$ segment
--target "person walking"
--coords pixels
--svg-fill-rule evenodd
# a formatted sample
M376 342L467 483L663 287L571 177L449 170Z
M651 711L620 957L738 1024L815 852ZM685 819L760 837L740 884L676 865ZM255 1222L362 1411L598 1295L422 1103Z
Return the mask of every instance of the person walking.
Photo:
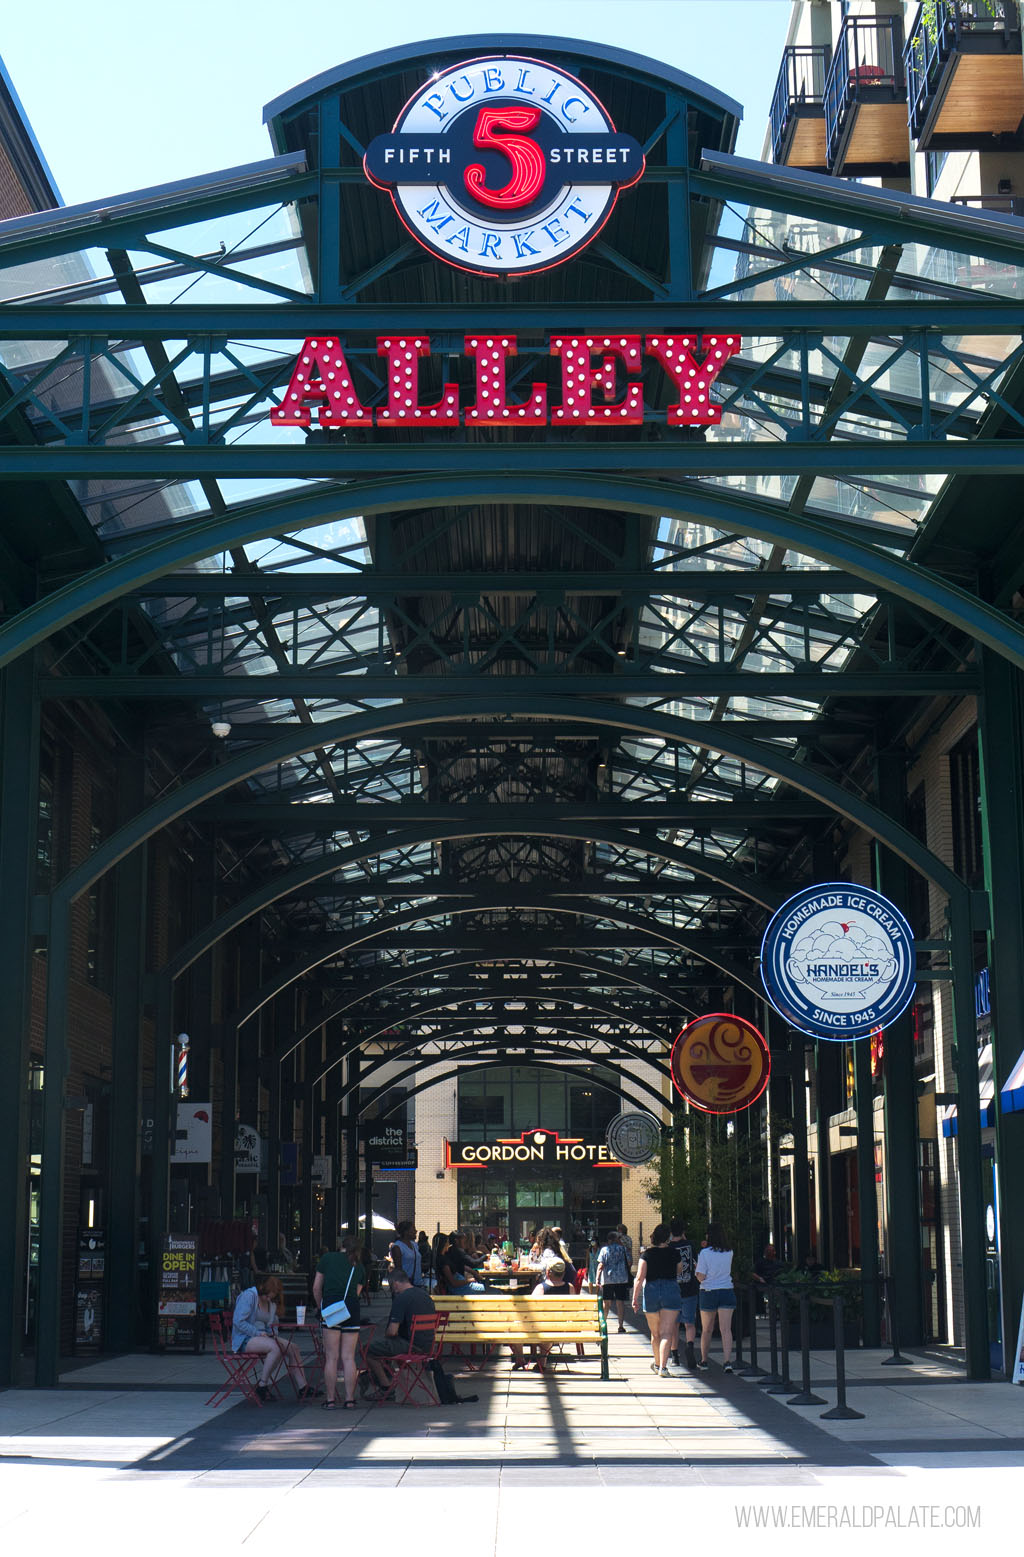
M417 1245L420 1256L423 1285L429 1291L432 1285L433 1269L433 1262L431 1241L425 1231L421 1230L418 1236Z
M708 1225L706 1243L698 1256L696 1274L700 1287L699 1304L701 1315L701 1358L697 1365L702 1372L708 1369L708 1353L717 1314L723 1349L723 1372L732 1374L732 1322L736 1299L731 1272L733 1250L721 1223L714 1222Z
M679 1251L680 1259L680 1326L685 1326L686 1365L692 1372L696 1367L695 1347L697 1307L700 1285L696 1278L697 1251L692 1241L687 1238L684 1224L681 1219L672 1219L670 1247ZM672 1361L675 1366L681 1366L679 1350L679 1332L677 1328L672 1351Z
M618 1234L620 1242L625 1252L627 1264L629 1268L630 1276L632 1276L633 1258L633 1242L631 1237L625 1224L619 1224L616 1230Z
M608 1234L607 1242L600 1249L597 1257L596 1284L604 1299L606 1306L614 1302L618 1323L618 1334L625 1334L624 1307L629 1295L630 1274L625 1253L616 1231Z
M257 1392L261 1400L266 1400L270 1385L283 1364L288 1370L300 1399L311 1399L316 1391L307 1383L298 1348L293 1344L278 1335L278 1320L284 1305L282 1284L278 1276L266 1276L259 1285L244 1290L236 1301L232 1322L232 1350L238 1354L263 1356L264 1360Z
M679 1287L680 1256L670 1245L670 1226L660 1223L653 1231L651 1244L643 1251L638 1265L632 1298L632 1310L639 1313L642 1302L650 1333L653 1357L651 1370L662 1377L670 1377L667 1364L673 1336L678 1331L680 1298Z
M325 1321L323 1326L325 1399L322 1409L331 1410L340 1408L336 1396L339 1359L343 1375L345 1390L344 1408L354 1410L357 1379L356 1350L360 1327L360 1298L366 1282L366 1271L361 1261L363 1252L359 1241L353 1234L342 1238L341 1251L329 1252L321 1257L313 1282L313 1297L321 1312L335 1303L343 1301L349 1310L348 1317L335 1324Z

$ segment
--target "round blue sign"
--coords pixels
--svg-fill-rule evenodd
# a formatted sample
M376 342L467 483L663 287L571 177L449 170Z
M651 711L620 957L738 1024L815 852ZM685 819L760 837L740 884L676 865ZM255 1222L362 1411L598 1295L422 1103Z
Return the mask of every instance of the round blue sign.
M768 1001L792 1025L813 1036L839 1041L867 1037L873 1029L887 1026L907 1008L915 993L915 952L913 934L905 918L893 904L874 890L838 881L811 886L794 895L775 913L765 932L761 950L761 975Z

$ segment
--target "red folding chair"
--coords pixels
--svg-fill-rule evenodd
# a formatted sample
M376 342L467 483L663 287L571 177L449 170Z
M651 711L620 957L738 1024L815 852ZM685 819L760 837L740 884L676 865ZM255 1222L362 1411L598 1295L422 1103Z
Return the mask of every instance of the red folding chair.
M417 1390L421 1392L426 1404L439 1404L438 1399L429 1370L431 1364L439 1358L448 1317L447 1310L429 1315L416 1315L411 1319L408 1351L386 1359L387 1364L393 1371L388 1386L380 1391L374 1403L380 1405L393 1398L396 1403L415 1403L412 1397ZM416 1350L416 1342L429 1334L432 1342L427 1350Z
M237 1389L245 1398L259 1406L263 1404L256 1388L262 1362L261 1358L234 1353L230 1347L230 1328L225 1334L224 1315L212 1312L208 1316L210 1333L215 1355L227 1374L227 1382L216 1389L206 1402L209 1407L218 1405Z

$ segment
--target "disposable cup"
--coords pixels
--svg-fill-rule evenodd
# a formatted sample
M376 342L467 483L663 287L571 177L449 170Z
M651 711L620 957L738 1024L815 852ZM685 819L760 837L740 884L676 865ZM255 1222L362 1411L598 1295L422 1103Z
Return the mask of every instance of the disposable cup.
M296 1323L300 1326L304 1325L306 1321L306 1305L296 1305Z

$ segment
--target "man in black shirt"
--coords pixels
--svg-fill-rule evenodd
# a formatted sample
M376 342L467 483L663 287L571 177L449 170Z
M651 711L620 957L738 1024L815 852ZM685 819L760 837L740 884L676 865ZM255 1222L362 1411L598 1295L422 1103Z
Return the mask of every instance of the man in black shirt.
M404 1354L409 1350L411 1321L418 1314L435 1314L435 1306L428 1292L411 1284L408 1274L403 1269L395 1268L391 1274L392 1306L384 1336L370 1343L367 1353L367 1367L374 1381L383 1389L391 1384L391 1376L383 1359ZM433 1338L428 1335L417 1338L417 1350L429 1352Z
M696 1247L686 1236L683 1222L679 1219L672 1219L669 1247L678 1251L681 1263L679 1277L681 1303L680 1322L685 1326L686 1344L686 1365L692 1372L697 1368L694 1346L696 1335L696 1317L699 1287L695 1272L697 1255ZM672 1361L675 1366L681 1366L679 1352L679 1337L677 1328L672 1349Z

